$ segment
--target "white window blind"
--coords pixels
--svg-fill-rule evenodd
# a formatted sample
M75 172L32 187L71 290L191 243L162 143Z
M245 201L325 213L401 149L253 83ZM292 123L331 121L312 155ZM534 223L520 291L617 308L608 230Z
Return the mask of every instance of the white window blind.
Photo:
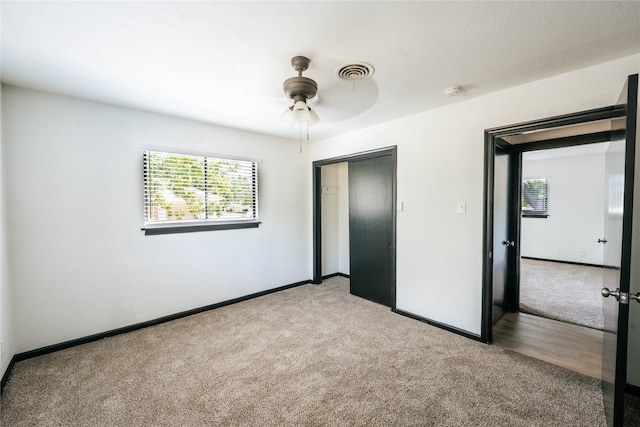
M152 151L144 151L144 202L145 226L164 225L197 225L249 221L258 221L257 201L257 162L246 161Z
M522 216L548 217L548 184L546 178L538 178L536 179L524 179L522 189Z

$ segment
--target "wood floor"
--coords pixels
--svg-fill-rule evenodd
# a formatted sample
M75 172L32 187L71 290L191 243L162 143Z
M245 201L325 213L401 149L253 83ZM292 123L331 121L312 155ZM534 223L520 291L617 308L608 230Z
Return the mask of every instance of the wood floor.
M603 331L578 326L524 313L506 313L502 319L494 326L493 331L495 344L519 353L541 360L596 378L601 379Z

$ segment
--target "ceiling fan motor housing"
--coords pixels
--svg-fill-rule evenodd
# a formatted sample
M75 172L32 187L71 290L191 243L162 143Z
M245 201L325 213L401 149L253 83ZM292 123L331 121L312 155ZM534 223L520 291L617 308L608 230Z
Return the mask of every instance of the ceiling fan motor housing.
M313 98L317 92L317 85L315 81L309 78L302 77L302 72L308 69L310 61L309 59L303 56L296 56L291 59L291 64L293 69L298 72L298 76L286 79L283 84L283 88L286 96L297 101L300 100L306 101L305 100ZM299 98L304 97L304 100Z
M317 85L315 81L309 78L299 76L286 79L283 84L283 88L286 96L292 99L300 95L307 99L313 98L317 92Z

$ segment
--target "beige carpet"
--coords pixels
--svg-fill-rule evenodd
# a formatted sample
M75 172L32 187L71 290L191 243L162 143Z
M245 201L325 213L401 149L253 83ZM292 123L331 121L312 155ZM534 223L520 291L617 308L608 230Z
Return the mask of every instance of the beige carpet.
M532 314L578 325L600 330L604 329L604 323L601 290L603 286L603 269L599 267L584 266L571 264L528 259L522 258L521 262L520 285L520 310Z
M605 426L599 381L493 346L482 344L394 313L386 307L349 295L347 279L334 278L318 286L306 285L193 316L17 363L3 395L1 425L6 426L448 426Z

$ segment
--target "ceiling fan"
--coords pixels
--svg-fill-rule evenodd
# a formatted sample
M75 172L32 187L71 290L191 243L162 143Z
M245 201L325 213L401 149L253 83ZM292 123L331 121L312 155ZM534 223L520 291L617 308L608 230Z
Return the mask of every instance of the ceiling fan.
M294 101L294 104L286 109L281 115L280 119L292 127L296 123L302 123L306 122L309 128L320 121L319 115L308 106L307 101L316 97L317 91L317 84L314 80L302 76L302 72L307 70L309 66L310 60L303 56L296 56L291 59L291 64L294 70L298 72L298 76L286 79L283 84L283 89L286 96Z
M318 69L319 76L317 80L321 82L323 88L321 113L325 124L333 125L344 120L349 119L368 110L376 102L379 93L377 83L371 78L376 70L371 64L364 62L348 62L338 67L332 72L328 72L327 66L330 62L325 58L321 58ZM318 83L313 79L301 75L307 70L311 61L307 56L294 56L291 60L291 65L298 75L287 79L283 82L283 89L285 96L293 101L293 105L286 108L279 118L292 128L297 122L300 126L300 137L302 137L303 123L307 125L307 139L309 139L309 128L321 121L314 105L321 103L318 94Z

